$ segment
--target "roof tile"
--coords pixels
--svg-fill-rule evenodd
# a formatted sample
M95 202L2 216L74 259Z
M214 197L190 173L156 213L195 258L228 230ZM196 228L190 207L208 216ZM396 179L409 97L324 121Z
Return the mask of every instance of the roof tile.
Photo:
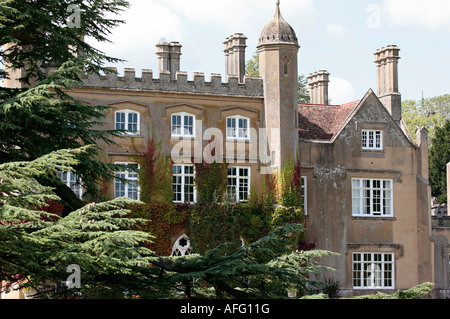
M360 100L349 103L340 105L328 105L306 104L299 104L299 135L300 139L317 140L331 140L345 122L351 113L359 103Z

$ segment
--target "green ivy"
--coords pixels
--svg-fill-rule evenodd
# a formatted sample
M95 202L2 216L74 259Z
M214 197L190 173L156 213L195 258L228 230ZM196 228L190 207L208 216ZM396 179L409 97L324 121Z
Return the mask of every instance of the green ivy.
M211 163L202 162L202 163L195 164L195 183L197 191L197 203L205 203L218 202L222 201L223 197L226 192L227 188L227 175L228 175L226 163L219 163L215 162Z
M147 220L146 224L141 225L143 230L151 233L154 237L153 241L145 244L149 249L162 256L167 256L171 254L172 248L172 237L182 230L187 229L192 208L190 205L162 203L147 204L141 203L137 203L130 206L131 214L131 218L139 218Z
M143 153L137 156L133 156L133 159L138 162L140 169L138 170L140 193L140 200L148 204L155 203L171 203L173 199L172 186L172 161L169 157L161 153L161 141L157 142L154 135L148 138L147 146L147 150Z
M202 203L195 206L191 214L189 222L189 227L191 243L193 247L193 251L197 253L203 254L223 243L228 242L232 243L236 248L240 246L241 227L239 223L238 205L234 205L225 203L218 203L213 202L209 203Z

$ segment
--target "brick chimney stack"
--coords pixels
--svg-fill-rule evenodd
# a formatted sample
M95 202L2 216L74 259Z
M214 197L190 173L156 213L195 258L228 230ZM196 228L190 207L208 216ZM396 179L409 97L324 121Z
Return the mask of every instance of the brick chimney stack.
M327 105L329 104L328 83L330 82L329 79L330 74L327 71L323 70L312 74L308 76L309 87L310 87L311 104L316 104Z
M245 69L246 63L245 58L246 42L247 38L241 33L237 33L225 39L224 46L224 50L226 58L226 77L231 76L238 76L240 84L242 83L245 75Z
M377 69L377 77L378 97L385 106L397 123L399 124L402 117L401 95L399 91L398 62L400 58L399 53L400 50L397 46L391 45L374 52Z

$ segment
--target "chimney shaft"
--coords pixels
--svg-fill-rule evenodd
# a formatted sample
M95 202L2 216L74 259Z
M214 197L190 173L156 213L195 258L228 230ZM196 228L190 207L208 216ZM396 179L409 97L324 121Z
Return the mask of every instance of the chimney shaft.
M323 70L312 74L308 76L308 80L310 89L311 104L315 104L328 105L329 101L328 90L329 77L330 75L327 71Z
M226 77L233 76L238 76L240 83L243 83L244 78L245 74L245 58L246 42L247 38L243 34L237 33L225 39L224 46L224 50L226 58Z
M399 92L398 67L398 62L400 58L399 53L400 49L396 46L391 45L385 48L383 48L375 52L375 61L377 68L377 79L378 97L388 110L396 122L400 123L402 117L401 96Z
M158 67L159 72L166 71L170 71L170 80L176 80L176 72L180 71L181 49L182 46L177 42L173 42L169 43L165 42L161 42L156 45L157 47L157 51L156 53L158 57L159 63Z

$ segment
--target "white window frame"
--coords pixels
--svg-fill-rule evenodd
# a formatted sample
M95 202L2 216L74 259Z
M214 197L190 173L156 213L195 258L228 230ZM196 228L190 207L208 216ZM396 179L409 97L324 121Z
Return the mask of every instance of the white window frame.
M233 115L235 116L230 116L226 118L226 136L227 140L244 141L250 141L250 119L247 117L239 115ZM235 127L229 126L230 122L234 121ZM242 124L242 128L240 124L241 123L245 123L245 128Z
M114 119L114 126L116 130L126 130L125 135L139 135L140 133L140 113L136 111L128 109L123 109L125 110L118 110L115 112ZM117 115L121 113L125 114L125 117L124 122L118 121L117 116ZM137 123L131 122L130 123L130 118L129 118L131 114L136 115L137 121ZM130 125L136 125L136 130L132 130L130 129ZM118 124L123 125L123 128L118 128Z
M392 179L381 179L359 178L354 178L351 180L352 196L352 216L367 217L393 217L394 189L394 183ZM384 186L387 184L391 185L388 187ZM367 181L370 185L366 185Z
M195 166L190 164L174 164L172 170L172 189L174 198L173 199L173 203L196 203L197 199L197 193L195 185ZM193 201L187 200L187 196L186 187L192 187L193 197ZM175 173L174 168L177 167L181 167L180 173ZM174 186L180 186L180 192L175 192ZM192 168L192 173L186 173L186 168ZM181 199L177 200L175 197L178 193L181 195ZM188 184L187 181L188 177L192 179L192 184ZM174 178L179 178L181 182L175 183Z
M178 238L175 242L173 246L171 256L176 257L186 256L192 254L192 250L191 243L189 237L185 234L184 234ZM182 246L180 243L181 239L186 241L186 245Z
M394 253L380 252L354 252L352 255L352 281L353 289L395 289L395 257Z
M307 195L307 176L301 176L301 180L302 184L301 186L302 196L302 202L305 216L306 215L308 215Z
M370 150L379 151L383 150L383 131L381 130L362 130L361 136L362 148L364 150Z
M195 138L195 131L196 129L195 124L196 118L193 114L185 112L179 112L171 115L171 134L172 138ZM175 126L174 121L174 117L180 117L180 123ZM192 126L188 123L186 123L186 117L188 117L192 118ZM177 130L178 126L179 125L180 132L174 132L174 130ZM190 135L189 131L189 128L191 128L192 132Z
M229 198L233 199L237 202L247 202L250 196L251 176L251 167L234 166L232 167L228 167L227 178L228 185L227 186L227 193ZM230 175L230 170L234 170L232 169L236 169L236 175ZM230 179L234 179L235 181L234 185L230 185ZM243 173L246 170L248 173L246 177ZM247 186L247 191L240 189ZM234 199L232 197L234 193ZM243 184L246 183L246 185Z
M137 167L136 172L126 171L128 170L120 171L116 171L115 174L116 177L124 178L125 180L136 183L135 190L130 183L123 183L117 178L114 179L114 198L123 197L127 197L133 200L139 201L140 197L139 177L138 175L139 165L135 163L126 163L118 162L114 165L124 165L122 166L136 165ZM117 192L117 186L123 187L123 192L121 189L120 192L124 195L119 195ZM136 198L132 198L134 197L129 195L134 193L136 193Z
M59 171L58 176L65 184L67 186L74 192L79 199L82 199L83 193L83 188L81 178L75 173L71 171L67 171L69 172L60 172Z

